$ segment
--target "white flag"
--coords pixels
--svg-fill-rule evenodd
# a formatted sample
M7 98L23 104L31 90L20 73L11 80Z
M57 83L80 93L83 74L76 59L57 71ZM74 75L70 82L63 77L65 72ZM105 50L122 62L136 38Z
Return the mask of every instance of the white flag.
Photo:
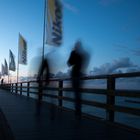
M8 75L8 65L6 59L5 60L4 73L6 75Z
M47 28L46 43L50 45L57 46L61 45L62 41L62 5L60 1L61 0L48 0L47 7L47 22L46 24Z
M3 64L1 64L1 75L4 75L5 68Z
M15 57L12 52L13 51L9 50L9 70L15 71L16 69L15 61Z
M26 65L27 63L27 43L23 37L19 34L19 47L18 45L19 49L19 53L18 51L19 55L18 62L19 64L23 64Z

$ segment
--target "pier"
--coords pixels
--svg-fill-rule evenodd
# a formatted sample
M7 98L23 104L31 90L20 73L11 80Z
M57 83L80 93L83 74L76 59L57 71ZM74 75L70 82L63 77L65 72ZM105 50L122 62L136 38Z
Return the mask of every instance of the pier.
M120 78L131 78L140 77L139 71L134 73L120 74L104 75L85 77L80 78L84 81L89 80L97 80L104 79L106 82L106 89L89 88L83 87L81 89L81 94L95 94L102 95L106 96L106 102L93 101L82 98L82 105L87 105L89 106L103 109L105 112L105 117L99 117L83 112L82 114L82 118L80 119L75 118L74 111L75 110L65 107L65 102L69 102L74 103L74 98L66 96L65 92L73 92L73 89L70 87L64 86L66 82L71 80L69 78L63 79L51 79L51 83L56 83L50 86L43 88L43 85L39 87L36 81L31 81L15 83L5 84L1 86L0 93L0 140L41 140L45 139L52 140L58 139L65 140L85 140L89 139L98 140L100 139L105 140L121 140L119 139L128 140L140 140L140 129L129 126L116 122L115 117L115 113L118 112L133 115L140 117L140 107L135 107L121 106L116 104L116 97L129 97L129 99L134 98L140 98L140 90L136 90L116 89L116 80ZM48 98L51 99L50 102L46 102ZM55 94L51 94L54 92L55 90Z

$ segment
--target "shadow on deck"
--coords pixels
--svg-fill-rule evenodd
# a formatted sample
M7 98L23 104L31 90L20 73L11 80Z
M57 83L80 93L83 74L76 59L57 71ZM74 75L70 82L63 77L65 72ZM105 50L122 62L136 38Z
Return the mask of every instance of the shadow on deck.
M94 120L88 119L84 117L83 116L81 120L76 120L73 112L63 110L53 106L42 101L40 105L37 100L23 96L21 96L14 94L9 94L7 91L1 90L0 91L0 140L14 140L12 139L19 140L55 140L59 139L64 140L86 140L90 139L95 140L121 140L119 139L128 140L139 140L140 136L140 135L132 133L131 132L121 128L115 127L109 124Z

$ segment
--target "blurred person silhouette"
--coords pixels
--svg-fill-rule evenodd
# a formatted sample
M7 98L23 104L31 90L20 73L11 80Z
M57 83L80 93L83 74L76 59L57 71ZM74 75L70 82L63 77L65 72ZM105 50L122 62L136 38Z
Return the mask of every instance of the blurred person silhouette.
M37 81L39 86L38 95L38 99L36 105L36 114L39 118L40 116L41 108L42 104L41 99L42 101L42 97L43 91L48 84L49 84L49 72L50 72L49 68L49 64L46 56L44 56L43 60L42 57L37 56L39 57L34 58L34 65L36 65L31 67L36 68L35 72L37 72Z
M49 76L50 70L49 69L49 65L46 55L42 60L42 61L39 67L38 75L37 80L39 84L39 93L38 97L39 101L43 98L42 97L43 88L48 85L49 81Z
M40 115L41 103L43 90L44 90L47 88L45 87L49 85L50 76L51 78L50 70L52 70L52 66L50 69L50 56L49 58L50 53L46 53L48 54L44 56L44 58L39 67L37 80L39 85L39 96L38 94L39 99L37 105L37 112L38 110L37 114ZM54 120L55 116L55 105L53 103L52 97L50 100L51 104L49 105L50 117L51 120Z
M84 73L87 67L87 65L89 61L89 56L88 54L83 48L81 41L77 41L75 44L74 49L73 49L67 62L68 66L71 66L72 67L71 74L72 81L72 85L75 95L75 112L76 118L80 119L81 117L81 95L80 91L81 83L80 78Z
M1 85L3 85L4 81L3 77L1 80Z

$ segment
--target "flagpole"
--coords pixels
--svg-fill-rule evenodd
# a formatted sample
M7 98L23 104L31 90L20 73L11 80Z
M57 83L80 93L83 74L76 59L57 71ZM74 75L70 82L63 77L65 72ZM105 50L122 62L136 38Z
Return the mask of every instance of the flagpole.
M8 85L9 83L9 77L10 73L8 69Z
M8 85L9 83L9 77L10 73L9 66L8 68ZM10 55L9 56L9 65L10 63ZM10 49L9 52L10 53Z
M18 83L19 71L19 39L18 42L18 54L17 67L17 83ZM20 33L19 34L20 36Z
M9 83L9 73L10 75L9 66L8 68L8 85Z
M45 43L44 44L45 40L45 28L46 24L45 26L46 22L46 0L45 0L44 4L45 2L44 9L44 17L43 30L43 43L42 56L42 62L43 64L44 57Z
M19 53L18 51L18 56L17 69L17 83L18 83L19 71ZM18 50L19 52L19 49Z
M18 77L19 77L19 60L18 60L18 63L17 63L17 83L18 83ZM19 56L19 53L18 56ZM18 59L19 59L19 58Z

